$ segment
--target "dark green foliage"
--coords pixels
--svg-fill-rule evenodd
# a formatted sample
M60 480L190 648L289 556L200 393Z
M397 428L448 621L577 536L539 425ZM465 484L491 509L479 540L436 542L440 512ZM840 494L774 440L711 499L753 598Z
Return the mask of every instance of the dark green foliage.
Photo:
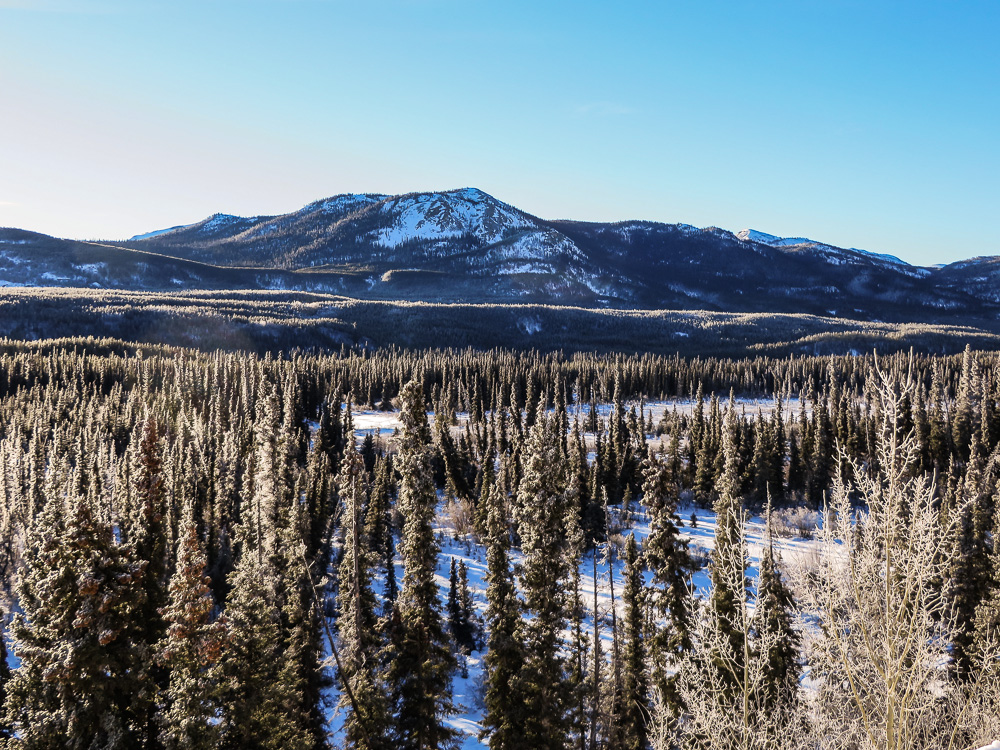
M132 701L143 689L144 648L137 627L137 615L145 597L140 583L145 563L136 560L132 546L115 543L112 528L96 519L88 501L74 498L66 505L60 497L50 497L25 552L24 570L17 589L23 613L15 615L11 628L15 653L22 661L8 685L7 714L24 748L135 748L142 742L144 717L133 714Z
M821 498L834 472L851 468L832 453L835 444L869 468L875 439L872 357L722 360L525 352L350 350L262 357L79 340L31 344L0 340L0 575L6 592L20 576L25 617L10 626L27 658L11 676L8 711L28 746L63 731L71 714L81 729L71 742L122 746L319 747L324 741L322 687L354 683L372 741L344 705L346 732L335 739L351 746L447 746L453 656L484 647L485 734L494 748L636 745L640 675L670 696L667 675L692 643L691 560L678 516L678 503L694 490L718 509L717 571L734 572L712 611L739 603L747 555L736 544L741 500L755 509L769 492L790 505ZM880 368L895 383L912 371L915 393L902 404L900 424L919 439L914 472L939 470L941 519L966 508L954 538L954 564L939 588L954 604L953 659L975 681L981 646L1000 625L995 486L1000 385L995 354L960 357L879 357ZM613 644L592 651L584 544L618 545L630 497L635 518L649 512L650 534L642 546L651 586L636 596L636 566L627 558L623 608L602 610L596 629ZM743 638L752 650L766 633L781 636L769 655L771 687L755 699L770 707L784 703L798 669L790 602L773 558L761 561L757 630L727 635L726 654ZM447 618L436 574L444 573L433 529L458 507L473 512L475 535L487 549L489 604L481 637L463 567L456 561ZM342 408L343 392L404 405L402 433L367 441L364 455L352 450L351 407ZM741 415L712 396L675 404L652 427L640 418L643 403L730 390L762 401ZM73 658L104 665L41 682L39 665L61 664L68 641ZM325 624L338 634L344 674L320 663L319 633ZM296 306L307 310L313 298L263 295L246 303ZM593 405L592 435L574 426L572 405ZM670 443L654 451L637 472L650 428ZM424 418L424 392L432 398L441 421L433 432ZM404 563L404 592L397 592L393 560L397 540ZM462 499L435 519L438 491ZM71 627L82 610L105 630ZM510 545L520 545L524 564L512 573ZM603 512L609 494L623 503ZM796 400L792 419L781 412Z
M371 750L385 746L389 727L388 712L377 658L382 645L377 625L376 604L371 585L371 571L377 558L371 548L364 523L363 507L367 489L367 479L362 456L356 451L347 449L341 462L339 485L343 508L344 549L338 577L338 597L339 609L338 626L341 672L339 676L341 683L349 683L351 692L341 691L341 707L345 712L345 737L349 747ZM380 531L377 515L372 518L375 534Z
M567 468L559 422L539 408L526 445L526 461L524 477L519 487L517 514L524 557L522 565L521 586L524 593L524 608L530 618L522 623L526 657L517 680L524 703L523 729L525 746L541 750L567 747L568 740L568 708L569 694L562 635L567 615L566 593L563 584L567 577L567 544L564 521L569 509L575 507L575 499L568 495L566 478Z
M476 645L476 631L474 606L471 593L468 586L467 569L464 561L458 561L452 556L450 566L450 581L447 606L448 612L448 625L456 646L461 653L468 654L474 650Z
M510 539L499 490L495 487L488 497L487 526L487 606L486 613L487 651L484 657L484 667L486 686L482 739L488 738L490 750L517 750L524 747L523 716L525 706L520 693L521 682L519 677L525 654L520 632L521 606L517 596L509 560Z
M12 674L7 660L8 656L8 651L6 641L6 626L0 629L0 709L6 706L8 687ZM10 737L12 733L12 726L8 716L4 713L0 713L0 742Z
M644 545L643 553L646 566L652 571L651 603L657 616L665 620L664 627L656 629L650 643L654 679L675 711L682 709L673 682L667 675L670 662L679 654L691 648L690 628L693 604L689 585L694 568L686 541L680 534L680 521L678 517L676 488L670 480L667 465L650 449L646 463L643 495L650 517L650 533ZM696 517L692 513L692 527Z
M431 436L424 407L422 388L419 382L411 381L401 393L403 429L397 467L401 475L398 501L405 519L400 550L404 565L404 576L390 627L391 651L388 674L390 695L395 713L394 746L402 750L447 747L455 743L456 733L443 722L453 710L450 692L452 674L455 664L444 628L438 589L434 578L438 555L438 546L431 527L436 504L431 465Z
M746 596L747 583L745 578L746 562L745 540L740 535L742 508L738 494L738 447L736 442L737 418L732 408L726 411L723 442L724 468L715 505L716 521L715 545L712 554L712 581L711 608L713 617L717 618L719 630L723 636L721 647L727 651L723 654L713 654L709 657L719 666L721 678L736 687L735 681L743 669L745 641L748 635L738 625L738 613ZM742 585L733 588L736 581L743 581Z
M251 532L244 537L239 561L233 573L232 592L225 608L229 626L229 638L221 663L223 705L225 718L223 748L313 748L318 746L320 729L315 678L318 647L311 596L306 584L304 544L280 525L275 534L275 550L269 557Z
M646 650L643 636L644 588L642 582L640 560L634 535L630 533L627 538L624 558L625 568L624 572L625 584L623 595L625 610L623 629L624 644L622 706L620 721L622 747L628 750L643 750L646 746L646 725L649 715L649 702L647 693Z
M960 515L952 557L950 580L946 590L954 617L952 644L952 668L955 676L961 679L968 679L972 674L976 653L976 643L981 641L976 632L977 609L990 598L991 574L988 541L990 518L987 505L988 497L970 487L971 498L959 510Z
M142 427L132 473L135 483L129 518L125 535L131 542L137 559L144 562L140 583L144 594L136 622L148 679L142 691L133 696L132 710L136 713L143 747L154 747L158 730L155 720L157 691L166 688L167 673L154 657L154 649L165 634L166 626L162 611L167 602L168 570L166 546L167 540L165 490L161 457L162 445L156 420L149 416Z
M155 657L168 674L167 686L160 698L157 722L161 729L158 739L164 748L183 750L210 750L218 746L220 739L218 716L220 709L219 663L228 639L226 621L213 618L215 604L206 570L206 559L194 525L189 518L184 525L178 546L175 570L169 585L169 601L162 614L167 627L164 635L156 646Z
M790 591L782 578L778 565L779 560L774 552L773 545L769 540L761 558L756 595L758 630L769 635L764 639L769 645L766 660L763 691L757 700L761 711L768 713L778 710L788 710L793 707L797 698L801 669L798 662L801 639L793 624L795 604Z
M391 510L393 481L390 461L388 457L377 459L375 465L375 478L371 490L365 517L364 537L377 565L385 574L384 598L388 608L394 603L398 594L395 572L394 557L395 550L392 532Z

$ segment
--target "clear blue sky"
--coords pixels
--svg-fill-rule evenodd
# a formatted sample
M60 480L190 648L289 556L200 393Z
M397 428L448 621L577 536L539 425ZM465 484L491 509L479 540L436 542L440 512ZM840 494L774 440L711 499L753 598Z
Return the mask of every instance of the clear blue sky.
M217 211L248 215L291 211L314 199L342 192L403 192L475 186L541 217L610 220L640 218L808 237L929 264L1000 252L996 226L1000 211L1000 2L850 0L593 2L438 0L0 0L0 223L69 237L112 238L193 221Z

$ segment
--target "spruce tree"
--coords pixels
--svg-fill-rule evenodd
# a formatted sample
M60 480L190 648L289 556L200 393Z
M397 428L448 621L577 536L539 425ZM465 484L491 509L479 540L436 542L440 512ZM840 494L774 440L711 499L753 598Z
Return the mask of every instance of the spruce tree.
M523 556L521 583L526 611L529 617L522 625L526 654L519 681L525 704L523 725L525 746L542 750L566 747L568 733L567 712L569 696L562 645L562 635L567 613L565 584L568 578L564 520L568 509L574 505L567 491L567 466L557 417L548 417L540 407L527 442L524 475L519 488L517 509Z
M305 750L317 750L323 746L323 717L320 711L321 685L319 626L307 564L306 544L302 537L299 524L291 514L282 514L278 531L278 552L271 568L275 571L272 597L280 608L282 650L275 692L282 699L281 732L273 730L270 741L283 748L301 748Z
M291 669L284 629L283 615L276 589L282 585L282 575L274 566L275 558L266 557L254 534L252 522L242 535L240 556L232 574L231 594L226 606L226 615L229 625L229 639L221 661L221 694L223 705L223 739L221 747L234 750L245 748L273 750L288 748L306 750L316 745L301 710L300 691Z
M625 608L623 631L624 648L620 729L621 746L627 750L643 750L646 746L646 722L649 715L649 705L647 691L646 654L643 632L644 591L640 560L634 534L629 534L626 541L624 561L625 586L623 595Z
M520 634L521 607L517 596L509 559L510 540L508 527L503 515L503 504L498 485L494 485L488 499L487 526L487 603L486 614L487 651L484 657L484 672L486 687L480 740L486 739L491 750L518 750L524 747L523 718L524 705L519 692L519 675L524 659L524 650Z
M6 642L6 627L1 627L0 632L0 747L2 742L12 736L12 725L7 715L3 712L6 705L8 688L12 675L7 659L8 653ZM0 622L5 622L5 618L1 618Z
M988 568L988 580L984 597L977 607L975 617L975 642L982 645L994 643L1000 636L1000 499L994 498L995 509L992 527L992 550L989 555Z
M796 700L801 669L798 660L801 638L792 623L795 605L791 592L783 580L779 568L780 559L775 552L768 522L767 527L767 544L761 558L756 595L758 630L771 636L763 639L769 645L764 668L763 685L758 702L761 711L770 712L790 709ZM770 518L770 502L766 510Z
M374 563L383 571L385 578L383 593L387 612L398 596L394 559L395 549L392 532L391 498L393 485L391 463L387 456L376 459L375 474L365 518L364 536L375 559Z
M676 714L682 709L672 676L668 678L668 666L678 655L691 649L691 618L694 604L691 600L690 582L694 569L694 564L688 551L687 541L681 536L675 488L670 483L667 467L651 448L646 463L643 490L645 503L650 516L650 531L643 548L645 563L652 573L650 594L653 610L659 618L665 619L664 626L655 630L650 646L653 668L653 679Z
M136 618L146 674L143 680L143 689L133 696L132 709L136 716L137 728L142 734L141 745L148 748L155 746L158 729L155 721L157 692L167 686L167 673L154 657L154 649L165 634L166 624L161 613L167 601L168 573L167 555L166 500L161 458L162 442L157 421L149 415L142 426L139 447L135 454L132 472L135 482L132 510L125 533L135 550L136 557L145 563L140 582L144 592L141 609Z
M394 744L401 750L426 750L455 745L457 733L443 722L454 711L450 691L454 662L444 625L435 573L439 550L432 527L436 503L432 464L431 436L427 421L421 383L412 380L402 391L401 433L397 467L400 473L399 506L404 519L400 552L403 559L404 575L391 628L391 654L389 672L390 695L395 713Z
M133 748L142 744L145 726L137 726L130 702L141 689L143 646L135 631L135 619L145 596L140 584L144 564L136 560L130 545L116 544L111 526L96 520L89 502L80 498L71 500L68 509L59 495L50 495L28 542L17 590L22 612L15 615L11 626L15 654L21 661L8 686L7 715L23 748Z
M338 600L339 608L338 627L340 662L343 671L338 676L341 682L349 683L350 691L341 690L340 708L346 711L344 732L348 746L362 750L374 750L385 746L388 720L377 658L381 646L375 610L375 598L371 588L371 570L374 556L370 549L362 523L366 476L362 456L351 448L345 450L341 463L339 481L343 510L344 549L338 579ZM381 530L379 523L372 523L377 534Z
M461 653L468 655L475 649L477 631L475 610L471 592L469 588L467 566L463 560L457 560L452 556L451 569L451 583L449 591L448 607L449 615L449 627L456 646Z
M220 739L220 727L217 720L219 709L219 662L227 640L226 623L213 617L215 603L206 569L206 559L193 519L187 517L178 547L175 570L169 585L169 601L162 614L168 629L156 648L156 660L167 671L168 683L161 697L157 720L160 729L159 740L164 748L182 750L209 750L218 746Z
M990 530L989 495L981 489L982 479L979 434L973 433L971 455L961 495L966 501L960 505L949 575L944 589L950 604L952 616L952 672L958 679L966 679L971 676L976 649L976 611L981 602L989 598L990 566L988 539Z
M744 543L740 534L743 510L738 495L739 482L738 475L739 458L736 438L738 426L735 410L730 408L726 410L723 432L724 471L720 481L718 498L715 504L716 522L715 546L712 553L712 579L711 612L718 620L719 631L723 634L723 647L728 653L710 655L711 660L720 666L723 681L735 681L742 670L746 633L737 625L739 612L745 600L747 586L745 576L747 553L746 548L736 549ZM733 581L744 581L741 587L733 588ZM729 566L743 566L738 571Z

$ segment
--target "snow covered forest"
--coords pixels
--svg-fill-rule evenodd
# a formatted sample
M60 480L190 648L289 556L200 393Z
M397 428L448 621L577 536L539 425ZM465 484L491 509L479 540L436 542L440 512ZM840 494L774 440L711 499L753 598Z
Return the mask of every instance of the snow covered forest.
M0 643L0 745L21 748L265 748L718 749L971 749L1000 740L1000 354L729 359L458 350L377 350L272 357L80 339L31 343L0 341L0 565L4 636Z

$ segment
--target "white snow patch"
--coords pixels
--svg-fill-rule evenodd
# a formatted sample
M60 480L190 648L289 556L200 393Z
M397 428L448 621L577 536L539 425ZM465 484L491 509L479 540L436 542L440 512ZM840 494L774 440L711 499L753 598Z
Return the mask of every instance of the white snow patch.
M781 247L808 244L819 244L812 240L807 238L798 237L794 238L783 238L767 233L752 229L747 228L736 232L735 236L740 239L746 241L750 241L777 247Z
M395 216L392 226L375 232L374 240L384 247L393 248L413 239L438 240L473 235L485 244L493 244L516 230L536 226L519 212L476 189L465 189L444 193L433 193L403 196L385 201L380 211Z
M74 268L83 272L93 274L98 274L105 270L107 266L105 262L97 262L99 263L83 264L73 264Z
M541 321L536 317L523 317L518 320L518 326L522 331L528 335L532 335L541 331L542 327Z
M159 236L182 229L189 227L190 225L178 225L165 229L157 230L146 233L133 236L129 238L129 241L137 241L151 238Z

